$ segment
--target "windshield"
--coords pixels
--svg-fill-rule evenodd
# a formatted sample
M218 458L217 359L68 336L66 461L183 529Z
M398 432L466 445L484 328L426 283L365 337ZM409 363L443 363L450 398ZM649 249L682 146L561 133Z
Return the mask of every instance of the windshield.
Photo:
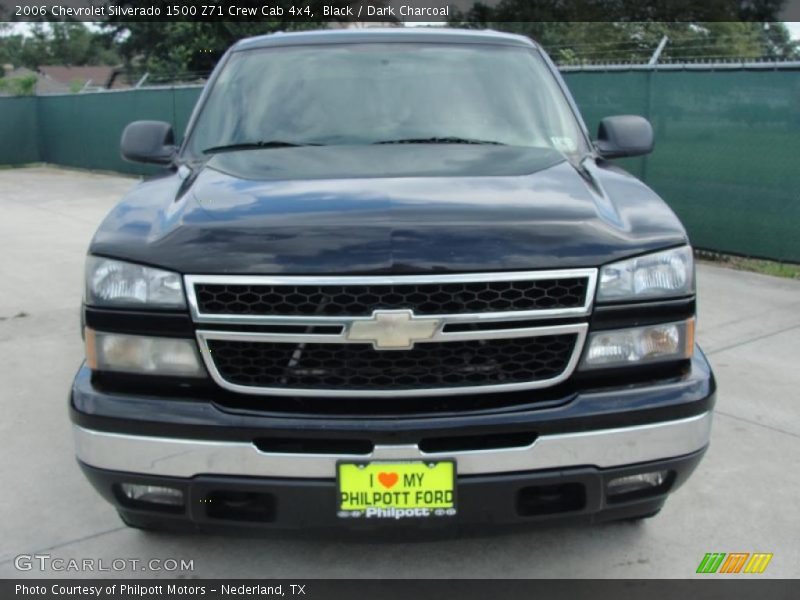
M216 80L186 144L186 153L196 158L232 145L236 150L251 147L285 148L294 145L362 145L380 143L489 143L516 146L550 148L566 154L584 153L587 144L563 93L539 53L533 49L477 44L388 44L364 43L258 49L233 53Z

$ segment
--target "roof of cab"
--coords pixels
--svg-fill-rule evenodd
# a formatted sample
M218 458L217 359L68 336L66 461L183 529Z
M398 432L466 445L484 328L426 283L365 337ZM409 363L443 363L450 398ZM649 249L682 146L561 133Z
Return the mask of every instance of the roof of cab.
M482 30L443 28L415 27L411 28L375 28L318 30L294 32L279 32L240 40L232 47L233 51L246 50L263 47L320 44L393 42L456 43L476 43L536 47L533 41L524 36L484 29Z

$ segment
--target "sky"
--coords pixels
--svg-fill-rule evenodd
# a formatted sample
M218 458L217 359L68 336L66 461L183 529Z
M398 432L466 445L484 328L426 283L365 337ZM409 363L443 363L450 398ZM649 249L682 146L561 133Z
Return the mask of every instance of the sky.
M785 22L785 23L791 34L792 38L796 40L800 40L800 22Z

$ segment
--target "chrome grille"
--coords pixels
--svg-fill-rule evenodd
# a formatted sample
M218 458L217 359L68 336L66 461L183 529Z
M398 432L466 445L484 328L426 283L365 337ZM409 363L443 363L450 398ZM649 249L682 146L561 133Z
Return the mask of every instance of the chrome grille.
M550 336L417 344L413 349L389 352L378 350L367 344L305 344L227 340L210 340L208 346L220 375L231 383L247 386L294 389L409 390L432 388L478 386L527 382L551 379L563 372L568 363L576 341L576 333Z
M575 370L589 326L583 318L590 313L597 277L596 269L577 269L561 271L403 276L312 277L278 276L185 276L185 281L194 322L215 326L198 328L197 335L201 353L212 376L220 386L240 393L294 396L357 396L370 397L455 395L543 388L562 382ZM556 325L547 322L556 319L569 319Z
M584 305L588 282L587 278L574 277L537 280L469 282L385 285L368 286L364 285L267 285L204 283L196 284L195 291L199 311L208 314L250 315L285 315L368 316L376 309L409 309L418 315L478 313L548 309L578 308Z

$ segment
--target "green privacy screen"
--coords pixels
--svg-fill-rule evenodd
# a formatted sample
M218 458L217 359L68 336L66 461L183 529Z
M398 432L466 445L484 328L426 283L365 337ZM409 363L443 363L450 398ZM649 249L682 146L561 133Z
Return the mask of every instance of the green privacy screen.
M800 262L800 70L786 69L722 70L594 71L565 73L565 78L574 95L593 135L602 116L624 113L640 114L649 118L655 130L656 150L646 158L626 161L625 167L642 178L665 199L681 219L696 247L726 252Z
M0 98L0 165L8 165L21 164L40 161L37 130L37 97L20 97L18 98Z
M646 158L621 161L622 165L654 188L679 215L696 247L739 254L800 262L800 69L674 70L661 68L657 70L585 70L563 74L593 134L601 117L617 114L639 114L650 118L656 133L656 150ZM155 172L154 168L125 163L119 156L118 145L123 126L136 119L170 120L180 139L201 88L191 87L28 98L0 98L0 164L20 164L37 161L84 168L142 174Z
M157 168L133 164L122 160L119 153L119 143L122 131L129 122L137 120L160 120L172 123L177 135L182 135L201 88L187 88L145 89L121 92L44 96L38 97L38 120L41 155L39 160L50 163L83 168L116 171L128 173L145 174L156 172Z

